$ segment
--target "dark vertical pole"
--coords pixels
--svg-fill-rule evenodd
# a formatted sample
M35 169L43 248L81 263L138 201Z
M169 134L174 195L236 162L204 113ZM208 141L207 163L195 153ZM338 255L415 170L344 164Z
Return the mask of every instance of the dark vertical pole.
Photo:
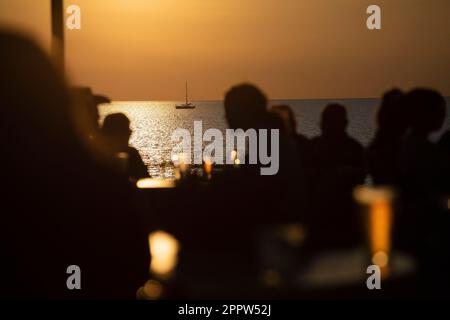
M51 16L52 40L51 49L53 58L58 68L64 73L64 15L63 0L51 0Z

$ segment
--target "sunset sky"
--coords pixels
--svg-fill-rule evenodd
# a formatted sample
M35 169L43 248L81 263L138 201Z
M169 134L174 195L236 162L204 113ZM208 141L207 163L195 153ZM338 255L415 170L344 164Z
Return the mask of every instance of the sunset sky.
M244 81L256 82L271 98L329 98L376 97L394 85L408 90L413 86L428 86L436 88L446 95L450 95L450 1L444 0L228 0L66 0L64 5L77 4L81 7L81 30L66 30L66 57L68 77L72 84L91 86L96 92L106 94L116 100L182 100L184 93L184 81L189 80L193 99L221 99L229 85ZM29 32L47 51L50 46L50 0L0 0L0 23ZM366 7L371 4L378 4L382 10L382 31L369 31L366 27Z

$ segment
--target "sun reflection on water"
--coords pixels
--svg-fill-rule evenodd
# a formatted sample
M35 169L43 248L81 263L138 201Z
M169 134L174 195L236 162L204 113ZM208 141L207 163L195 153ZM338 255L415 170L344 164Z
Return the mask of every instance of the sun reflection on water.
M101 105L99 109L101 124L106 116L113 113L124 113L130 120L130 125L133 132L130 139L130 145L134 147L138 150L152 177L159 178L174 178L175 172L171 157L172 148L178 143L171 141L171 136L173 131L178 128L184 128L189 130L193 136L193 129L194 121L199 120L203 120L203 129L214 128L225 130L226 126L224 113L221 102L210 103L206 102L196 102L197 108L190 110L176 110L175 106L178 102L112 102L114 103Z

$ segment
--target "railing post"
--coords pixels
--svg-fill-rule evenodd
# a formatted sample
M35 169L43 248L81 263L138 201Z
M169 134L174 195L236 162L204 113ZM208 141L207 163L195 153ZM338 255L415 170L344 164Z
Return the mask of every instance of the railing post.
M51 52L53 58L57 67L64 73L64 62L65 58L64 49L64 11L63 0L51 0L51 27L52 31Z

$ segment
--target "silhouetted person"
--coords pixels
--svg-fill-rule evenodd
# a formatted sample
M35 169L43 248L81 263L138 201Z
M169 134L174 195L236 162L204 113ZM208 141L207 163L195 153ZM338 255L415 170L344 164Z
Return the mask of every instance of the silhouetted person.
M450 258L448 253L450 240L448 236L449 220L448 214L442 204L448 190L448 177L449 163L442 149L428 139L430 134L439 130L442 126L445 118L446 106L444 98L435 90L418 88L408 93L406 103L411 112L411 127L401 150L401 169L402 173L401 182L402 209L397 217L395 230L396 246L414 255L420 262L421 274L423 282L426 286L438 285L447 279Z
M21 36L0 31L0 130L3 152L0 161L3 171L1 179L2 186L1 237L1 273L5 276L0 285L0 296L8 298L86 298L124 298L133 299L137 288L145 281L148 273L148 247L145 231L140 229L140 224L130 203L128 185L118 177L93 162L84 142L85 135L75 123L80 124L72 115L80 110L75 105L72 110L69 93L60 74L56 71L47 57L36 45ZM69 276L66 271L71 264L81 267L81 290L68 290L66 283Z
M300 155L296 143L295 136L291 133L292 128L286 127L284 119L277 114L269 111L267 98L261 90L252 84L241 84L233 87L227 92L224 100L225 112L230 129L244 129L242 130L255 129L258 133L258 129L274 129L279 131L279 169L277 174L272 176L261 176L260 170L261 164L253 165L245 165L241 167L238 173L239 179L243 180L242 189L253 190L260 190L260 194L266 194L273 199L277 199L279 202L273 202L268 206L278 204L278 215L271 214L266 216L260 216L258 219L260 222L282 220L284 216L287 219L298 218L298 211L292 210L291 195L287 195L294 189L298 192L303 192L304 188L303 169L300 162ZM297 194L297 201L301 206L302 202Z
M276 129L280 131L279 148L280 152L279 159L280 162L279 171L273 178L277 179L292 178L291 174L296 168L298 164L298 151L296 150L295 141L290 133L285 127L283 119L268 111L268 102L267 98L263 92L255 86L251 84L243 84L232 87L227 93L224 100L225 110L225 115L230 129L244 129L242 130L254 129L258 131L260 129ZM257 175L260 176L259 169L260 163L253 168L257 170ZM253 166L245 166L249 168Z
M108 97L104 95L94 94L93 98L96 106L97 112L97 116L98 114L98 107L102 104L107 104L111 103L111 99Z
M253 129L257 131L261 129L274 129L279 130L279 170L277 174L272 176L262 176L260 170L262 165L259 163L254 165L248 164L248 155L246 155L247 161L236 170L227 172L222 178L226 183L224 188L241 195L241 203L245 205L246 209L242 209L243 214L245 213L247 225L253 226L272 222L286 217L287 212L279 211L275 215L275 208L279 208L284 201L285 193L289 188L290 181L298 182L295 177L298 164L298 155L294 139L285 129L282 119L268 110L268 100L264 93L258 88L251 84L241 84L232 87L226 94L224 99L225 113L229 128L236 130L240 129L245 130ZM274 210L269 214L270 208Z
M331 249L335 247L348 247L357 245L360 238L358 220L355 215L352 194L354 187L363 183L365 175L364 170L364 151L362 146L355 140L348 135L346 131L348 123L346 109L341 104L329 104L322 113L321 126L322 134L311 141L311 166L312 170L311 177L311 189L313 208L309 220L313 246L323 249Z
M282 132L292 141L297 148L297 155L291 159L298 159L296 164L290 166L289 177L283 187L288 189L286 199L281 205L287 215L292 217L292 221L300 222L304 222L304 216L300 213L310 211L309 183L310 179L311 141L306 136L297 132L297 123L294 112L288 105L275 105L268 110L282 120ZM291 155L285 153L284 157L290 157ZM286 148L286 150L291 150L291 148ZM293 171L297 173L292 175Z
M446 172L443 172L444 178L443 176L442 181L444 181L447 183L443 183L443 192L447 194L450 201L450 172L449 168L450 164L450 130L447 130L442 136L439 141L438 144L441 151L444 155L445 159L445 163L447 163L447 167L445 168Z
M450 153L450 130L447 130L442 136L439 141L439 145L447 154L448 156Z
M245 130L252 128L254 129L265 128L273 126L270 122L275 120L270 118L267 109L268 102L266 95L256 87L250 84L243 84L232 87L226 94L224 102L226 118L230 128L237 129L239 128Z
M286 105L275 105L270 108L270 111L278 115L282 119L284 126L289 134L293 137L296 142L302 163L303 168L304 167L308 166L308 159L310 152L310 142L308 138L304 135L297 132L297 124L294 113L290 107Z
M444 98L438 92L428 89L416 89L408 93L406 100L407 105L411 112L411 126L409 134L406 137L401 150L401 162L402 178L405 185L409 191L414 191L421 195L422 200L426 195L433 196L436 192L447 181L442 181L441 176L449 164L444 159L442 150L434 143L429 140L430 134L438 131L442 126L445 119L446 105Z
M100 95L94 95L90 87L73 87L69 89L74 102L78 107L77 111L74 115L74 120L78 126L83 128L83 132L86 136L87 142L91 144L93 149L98 148L99 144L97 140L99 137L100 130L99 123L100 118L98 106L103 103L110 103L111 101L108 97Z
M142 178L148 177L148 173L146 165L144 164L138 151L129 145L129 139L132 133L129 120L123 113L117 113L106 116L103 123L102 130L102 137L107 145L107 151L109 155L111 163L118 172L122 173L134 181Z
M202 252L198 257L195 269L202 271L209 276L208 283L212 284L225 277L231 281L242 281L243 291L256 286L258 281L257 256L257 236L261 228L279 223L292 221L293 217L299 217L298 208L289 203L290 180L299 188L300 181L296 180L298 160L295 142L284 129L281 119L268 111L268 100L262 91L250 84L243 84L232 87L226 94L224 102L226 118L231 129L240 129L244 130L275 129L280 130L279 149L280 168L278 174L271 176L262 176L260 170L263 164L240 164L237 168L231 166L213 177L210 190L200 201L196 211L190 214L185 224L179 226L182 230L176 234L181 234L186 261L180 263L180 268L194 269L187 267L188 251ZM295 199L300 206L302 202L297 195ZM210 221L207 227L203 221ZM250 157L246 154L246 161ZM210 211L213 206L214 212ZM189 228L185 227L188 222Z
M395 89L386 93L383 97L381 105L377 115L377 119L378 129L374 138L367 151L368 170L373 180L374 184L379 185L398 185L400 173L399 165L400 157L400 149L403 138L409 126L409 112L405 104L405 94L399 90Z
M70 88L72 99L78 107L76 114L74 114L77 125L83 128L83 133L85 133L87 141L91 145L92 149L97 149L101 146L99 140L100 128L99 124L100 116L98 108L100 104L112 102L108 97L100 95L94 95L90 87L74 87Z

